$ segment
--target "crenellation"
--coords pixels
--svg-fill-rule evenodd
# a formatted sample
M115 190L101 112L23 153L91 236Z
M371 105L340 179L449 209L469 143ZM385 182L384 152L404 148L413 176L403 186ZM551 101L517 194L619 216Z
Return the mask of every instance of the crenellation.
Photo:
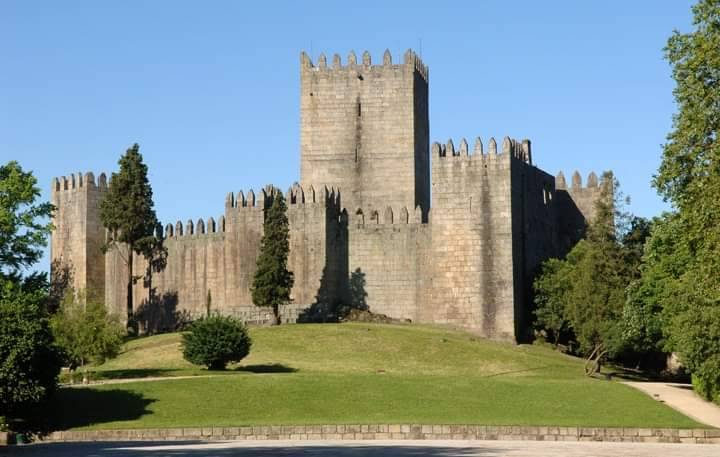
M349 282L361 279L370 311L400 319L465 327L487 338L518 341L527 336L534 273L544 258L563 256L581 236L594 214L596 200L611 182L599 181L594 172L588 175L586 188L576 171L569 189L562 173L554 177L533 165L530 139L503 138L500 152L494 136L485 143L476 136L472 152L466 139L431 144L429 137L428 66L410 49L396 65L387 49L380 65L373 65L369 51L363 51L360 65L354 51L349 51L345 65L335 53L330 66L323 52L315 65L305 52L300 53L301 179L286 190L290 251L287 263L295 278L291 306L284 307L283 322L312 319L311 309L330 310L339 303L349 303ZM270 321L268 311L253 306L250 292L263 232L264 213L273 196L282 191L272 185L259 190L226 194L224 213L217 218L199 218L164 226L168 256L166 269L153 275L152 283L156 297L168 297L176 310L197 317L204 315L208 290L212 292L213 309L257 324ZM52 242L52 258L77 266L80 287L99 286L109 309L124 313L127 269L122 262L124 246L103 255L104 230L99 218L100 201L108 185L105 174L79 173L52 179L52 203L58 208ZM141 309L151 310L146 281L138 281L132 292ZM151 331L168 324L150 322L148 315L138 315L143 328ZM136 272L148 269L142 256L134 256Z
M362 62L363 66L367 67L371 66L371 56L370 54L367 50L363 52L362 57Z
M496 141L494 137L491 137L488 144L488 154L497 155L497 145Z
M598 180L597 176L594 172L590 172L588 176L587 183L587 188L594 188L598 187Z
M563 190L567 188L566 180L562 171L559 171L555 179L555 185L556 189L563 189Z
M107 179L106 174L103 172L99 174L98 181L98 188L101 190L107 190Z
M393 212L392 208L389 206L387 207L386 207L383 213L382 221L381 222L382 224L391 225L394 223L393 216Z
M574 190L582 188L582 178L579 172L577 170L573 173L572 178L572 189Z

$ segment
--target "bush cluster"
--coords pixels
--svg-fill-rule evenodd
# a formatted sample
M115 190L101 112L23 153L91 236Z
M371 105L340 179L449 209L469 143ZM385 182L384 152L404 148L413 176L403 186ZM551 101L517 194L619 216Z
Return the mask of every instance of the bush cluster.
M228 316L212 315L193 322L189 332L183 335L183 355L186 360L197 365L203 365L212 370L223 370L228 363L238 362L248 355L252 343L244 324L237 319Z

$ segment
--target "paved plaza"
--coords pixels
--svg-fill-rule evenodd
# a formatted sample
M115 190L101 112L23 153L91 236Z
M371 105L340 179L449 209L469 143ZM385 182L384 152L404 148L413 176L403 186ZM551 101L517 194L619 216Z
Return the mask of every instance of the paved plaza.
M639 443L506 441L375 441L371 442L351 441L334 442L330 441L284 441L262 442L233 441L205 443L201 442L107 443L59 443L0 448L0 456L49 457L108 457L149 455L155 457L228 457L232 456L255 457L352 457L369 456L374 457L387 456L410 457L428 456L433 457L648 457L717 457L720 453L720 445Z

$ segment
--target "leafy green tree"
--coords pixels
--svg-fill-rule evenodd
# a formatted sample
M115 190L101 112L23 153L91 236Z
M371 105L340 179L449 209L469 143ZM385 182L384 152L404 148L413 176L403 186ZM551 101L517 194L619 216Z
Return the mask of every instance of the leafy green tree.
M23 271L37 262L42 255L42 249L47 243L47 239L53 227L47 220L51 215L54 207L49 203L36 203L41 191L37 186L37 181L31 172L25 172L17 162L11 161L4 165L0 166L0 276L7 279L19 280Z
M50 203L36 203L40 193L35 177L29 172L24 172L17 162L12 161L0 167L0 416L13 416L20 413L24 407L40 402L55 389L61 362L54 347L48 322L46 306L48 295L47 275L41 273L28 273L28 269L34 265L40 258L52 226L45 219L50 216L53 208Z
M272 307L276 325L281 323L279 307L289 303L291 290L294 282L293 273L287 269L287 263L289 252L289 231L286 202L281 192L274 190L270 193L271 203L266 209L263 227L264 231L261 241L261 246L252 288L252 299L255 305L263 307Z
M41 402L55 389L60 368L60 360L53 341L44 304L46 293L43 289L29 290L18 282L0 278L0 415L12 417L16 414L22 414L20 410L23 406Z
M189 332L183 334L183 355L186 360L194 364L207 366L211 370L224 370L228 363L238 362L248 355L252 344L246 328L242 322L232 317L218 315L214 315L195 321L192 325Z
M639 254L637 245L642 243L640 232L645 232L646 223L637 219L633 221L622 211L623 199L617 182L610 173L603 173L601 191L596 205L594 218L587 230L586 238L577 243L564 260L550 259L544 263L542 272L534 283L537 308L535 314L539 324L554 334L556 343L559 334L567 327L579 344L580 351L586 358L586 374L591 375L599 371L603 361L618 354L626 345L623 333L623 315L627 284L638 275Z
M120 169L118 173L113 173L108 190L100 205L101 219L109 234L105 249L118 248L119 243L128 249L117 249L128 269L127 286L127 323L129 332L136 332L132 291L134 283L143 276L135 276L133 270L133 254L142 255L149 263L148 274L154 267L158 270L164 268L166 253L161 237L155 235L160 224L155 213L151 187L148 178L148 167L143 163L138 144L134 144L119 160ZM152 294L152 285L148 288Z
M672 203L676 212L672 217L673 237L664 239L672 244L668 247L654 245L649 250L643 280L647 302L658 303L663 310L663 325L668 350L676 351L707 397L719 401L720 381L720 347L713 332L720 327L720 246L720 146L718 135L720 128L720 3L716 0L701 0L693 8L695 30L684 34L676 32L669 39L665 50L676 84L674 95L679 110L673 120L673 127L664 146L662 161L654 181L655 186L664 198ZM675 270L680 260L685 261L680 271ZM663 285L657 280L664 277L667 282ZM651 256L665 256L664 261Z
M568 330L569 324L566 317L566 310L567 294L571 286L569 282L569 264L563 260L555 259L548 259L542 266L542 272L536 279L534 283L536 308L535 313L537 325L542 329L548 330L556 347L557 347L562 334Z
M51 319L51 328L57 344L62 351L67 366L72 370L83 368L88 363L102 363L106 360L117 356L123 341L124 329L117 317L109 314L104 304L92 303L83 304L71 299L66 299L62 304L59 311Z

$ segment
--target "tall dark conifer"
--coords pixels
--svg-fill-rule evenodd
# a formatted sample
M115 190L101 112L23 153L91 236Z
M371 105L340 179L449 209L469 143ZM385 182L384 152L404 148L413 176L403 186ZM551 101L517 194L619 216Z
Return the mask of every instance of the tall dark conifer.
M120 169L118 173L113 173L108 190L101 203L101 220L110 233L105 248L119 248L118 243L127 247L127 254L123 259L128 268L127 285L127 308L128 330L132 332L136 331L133 313L133 285L141 276L135 276L133 270L133 254L142 255L152 263L158 255L158 251L163 251L160 238L154 235L159 224L155 211L152 196L152 189L148 180L148 167L143 163L138 144L133 144L119 160Z
M279 307L290 303L290 293L294 282L293 273L287 269L287 263L289 251L289 231L286 202L281 192L273 190L270 196L272 201L269 207L265 209L264 232L261 242L260 254L257 260L257 266L252 289L252 298L255 305L265 307L272 307L276 324L280 324L280 318Z

